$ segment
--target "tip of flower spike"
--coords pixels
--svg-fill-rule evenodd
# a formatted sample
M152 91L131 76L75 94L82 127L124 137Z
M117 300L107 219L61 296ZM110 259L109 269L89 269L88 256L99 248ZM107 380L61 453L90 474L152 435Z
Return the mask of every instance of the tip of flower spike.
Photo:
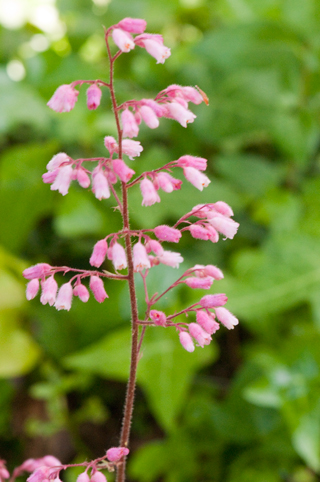
M197 85L195 86L197 90L198 90L204 101L207 106L209 105L209 99L208 97L202 89L200 89Z

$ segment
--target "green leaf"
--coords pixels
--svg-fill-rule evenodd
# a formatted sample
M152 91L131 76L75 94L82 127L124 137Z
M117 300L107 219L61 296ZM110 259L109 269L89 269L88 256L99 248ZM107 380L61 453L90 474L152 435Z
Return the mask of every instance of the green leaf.
M302 416L299 421L297 429L293 432L293 444L298 453L315 472L320 473L320 404L318 403L314 410Z

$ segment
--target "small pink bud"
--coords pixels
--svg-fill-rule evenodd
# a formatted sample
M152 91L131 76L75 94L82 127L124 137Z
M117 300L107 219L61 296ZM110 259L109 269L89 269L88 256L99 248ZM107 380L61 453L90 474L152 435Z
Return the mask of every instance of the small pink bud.
M208 186L211 181L210 180L207 176L198 170L192 167L186 167L183 169L184 175L188 181L201 191L203 190L203 188Z
M99 303L102 303L108 296L104 288L104 286L103 282L100 277L96 276L91 276L89 285L91 290L92 291L95 298Z
M93 174L93 181L92 190L95 195L96 198L100 200L103 199L108 199L110 196L110 191L107 178L104 174L103 170L98 166L94 169Z
M53 171L61 166L63 163L67 162L71 161L70 160L69 156L65 153L61 152L53 156L52 158L46 166L47 170L49 171Z
M218 202L212 204L212 207L217 211L223 215L229 217L234 215L232 208L226 203L222 201L218 201Z
M128 32L136 34L141 34L145 31L147 23L146 21L142 19L126 17L117 24L118 27Z
M208 220L212 227L214 228L221 233L227 238L232 239L237 232L239 225L240 224L236 222L232 219L217 213L209 213L208 216Z
M122 159L116 159L112 160L112 166L115 174L119 177L121 181L126 182L128 182L135 173L135 171L128 167Z
M95 471L91 476L91 482L107 482L107 480L104 474L99 471Z
M215 266L213 265L205 265L207 266L201 265L195 265L193 269L195 269L194 273L197 277L202 278L208 276L210 276L216 280L219 280L224 278L224 276L221 270Z
M41 278L48 275L52 269L50 265L46 263L39 263L26 269L22 273L25 279L27 279L31 280L37 278Z
M83 302L87 302L89 299L89 292L87 288L83 285L82 284L78 284L74 287L73 292L74 296L78 296L81 301Z
M148 254L151 251L153 251L156 255L161 256L164 252L164 250L162 246L158 241L151 239L149 239L145 246Z
M234 328L239 322L239 320L228 310L222 307L217 307L219 308L215 308L216 315L219 321L229 330Z
M161 35L153 34L143 34L135 37L134 42L141 47L145 48L147 52L157 60L157 63L163 63L171 54L170 49L163 45L163 40Z
M59 87L55 92L47 104L50 108L57 112L69 112L74 108L79 92L69 85L65 84Z
M72 301L73 290L70 282L62 285L60 288L54 305L57 310L65 310L69 311L71 307Z
M107 253L108 245L105 239L101 239L103 240L98 241L94 246L92 254L90 258L89 262L91 266L100 267L104 261Z
M142 118L148 127L152 129L157 128L159 125L159 120L157 116L152 108L146 105L142 105L140 109L140 111Z
M49 171L43 174L42 177L44 183L46 183L50 184L54 182L59 172L59 170L58 168L52 171Z
M72 180L73 172L72 166L70 165L65 165L60 168L58 173L50 189L53 190L58 190L63 196L67 194L68 192L69 187Z
M145 248L140 241L134 245L133 249L133 253L134 271L138 272L143 270L144 269L148 269L151 267L149 259Z
M37 293L38 293L40 284L38 279L33 279L27 284L26 291L26 296L27 300L30 300L36 297Z
M193 122L196 117L191 111L187 109L179 103L177 102L170 102L166 105L169 115L169 117L174 119L180 123L183 127L187 127L188 122L189 123L193 123Z
M48 303L51 306L55 303L58 286L53 276L51 276L41 283L42 289L40 300L41 303L44 304Z
M184 99L195 104L199 104L205 100L198 90L193 87L189 86L185 86L187 87L182 87L182 92Z
M79 474L79 476L77 478L76 482L90 482L90 480L89 476L86 471Z
M207 166L207 160L203 158L189 155L185 155L181 157L176 161L176 165L179 167L192 167L201 171L202 171L206 170Z
M140 189L143 197L142 204L144 206L150 206L156 203L156 202L160 202L161 200L153 184L149 179L145 178L140 182Z
M204 308L214 308L222 306L222 305L226 304L226 303L228 299L226 295L224 294L215 294L213 295L206 295L200 299L199 304Z
M118 145L115 139L111 136L106 136L104 139L104 143L106 148L109 150L111 156L114 152L118 152Z
M165 241L178 243L182 235L179 229L172 228L166 225L158 225L154 230L154 232L157 238L161 241Z
M210 233L206 228L201 225L197 224L193 224L189 226L188 225L188 230L189 230L193 238L198 239L204 240L208 240L210 237Z
M114 42L122 52L128 52L133 49L134 49L135 45L135 44L132 37L129 33L125 31L120 28L114 28L112 32L112 37Z
M90 178L84 169L80 167L76 171L76 178L80 186L84 188L88 188L89 187L91 182L90 179Z
M214 243L217 243L219 239L219 235L215 228L209 224L206 224L206 228L209 233L209 240Z
M210 315L206 312L201 310L197 310L196 315L197 322L205 331L211 335L215 333L220 327L220 326L214 319L214 315L210 313Z
M107 457L111 462L115 462L119 461L122 457L127 456L129 453L129 449L125 447L113 447L109 449L108 449L106 453Z
M101 90L96 84L92 84L87 90L86 95L87 93L87 106L89 110L95 110L100 104L100 102L102 94Z
M160 188L165 192L169 193L173 191L173 190L177 190L181 188L182 182L181 180L174 178L168 173L165 172L161 172L156 175L154 182L156 189Z
M121 119L123 130L123 137L127 137L131 138L133 137L137 137L137 136L139 132L139 128L135 119L135 117L132 112L128 109L125 109L121 114Z
M192 277L186 278L184 282L191 288L195 289L199 288L204 289L209 289L211 286L213 282L213 278L209 276L202 278L201 278Z
M196 323L190 323L189 326L189 332L192 337L195 338L201 347L204 347L204 345L208 345L212 339L210 335L199 325Z
M122 245L121 245L117 242L115 242L112 247L112 260L115 270L121 270L126 268L127 267L127 263L126 254L124 249Z
M131 161L135 157L140 156L140 154L143 150L143 148L140 143L139 141L135 141L130 139L124 139L122 142L122 150L125 155L129 155L128 156Z
M193 352L195 348L194 345L193 341L191 337L188 332L182 331L179 334L180 343L182 344L183 348L187 350L189 352Z
M166 316L164 312L155 310L151 310L150 313L150 317L153 322L158 326L166 326Z
M175 268L179 268L179 264L183 262L183 258L182 257L179 253L168 251L164 251L162 255L158 257L159 262L165 265Z

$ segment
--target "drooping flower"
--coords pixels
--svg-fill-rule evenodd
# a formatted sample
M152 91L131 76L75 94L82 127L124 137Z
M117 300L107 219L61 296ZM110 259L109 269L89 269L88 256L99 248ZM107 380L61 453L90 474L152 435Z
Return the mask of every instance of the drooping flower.
M92 254L89 261L91 265L91 266L100 267L104 261L107 253L108 245L105 239L102 239L97 242L94 246Z
M71 307L72 301L73 291L71 283L70 282L62 285L60 288L54 305L57 310L65 310L69 311Z
M80 473L77 478L76 482L90 482L90 478L87 472L87 471Z
M179 268L179 264L183 262L183 259L180 253L165 250L162 255L158 256L158 258L159 262L165 265L175 268Z
M171 54L170 49L163 45L163 39L161 35L157 34L142 34L135 37L134 42L141 47L146 49L147 52L157 60L157 63L163 63Z
M208 214L208 220L209 222L212 226L214 228L225 236L226 238L233 239L233 238L237 232L239 225L240 224L230 218L220 214L221 213L215 213L211 212L209 213Z
M195 323L189 323L189 327L188 325L190 335L194 338L195 338L201 347L204 347L204 345L208 345L212 339L211 337L199 324Z
M198 224L193 224L189 226L188 225L188 230L189 230L193 238L198 239L205 240L209 240L210 236L210 232L203 226Z
M22 273L25 279L29 279L30 280L38 278L38 279L48 275L50 272L52 268L49 264L45 263L39 263L26 269Z
M112 37L114 42L118 47L121 51L126 53L135 48L135 44L131 35L127 32L120 28L114 28L112 32Z
M185 156L181 156L176 162L177 167L191 167L201 171L205 171L207 167L207 160L203 158L189 155L183 155Z
M213 282L213 278L210 276L209 276L201 278L193 277L186 278L184 281L189 287L195 289L199 288L204 289L209 289L211 286Z
M118 152L118 145L115 139L111 136L105 136L104 139L104 143L105 147L109 150L110 154L111 157L114 152Z
M63 163L71 161L68 155L66 153L62 152L53 156L46 166L47 170L49 171L53 171L61 166Z
M133 255L134 271L138 272L151 267L149 259L145 248L139 240L133 247Z
M50 108L57 112L67 112L71 111L74 107L78 97L79 91L75 90L72 86L68 84L64 84L59 87L55 92L47 104Z
M143 120L149 128L154 129L158 127L159 125L159 120L156 114L152 108L146 105L142 105L140 109L141 116Z
M126 17L127 18L122 19L116 26L130 33L138 34L142 34L145 31L147 23L146 21L142 19Z
M115 270L122 270L126 268L127 267L127 263L126 254L124 249L122 245L121 245L117 242L115 242L111 248L111 252L112 260Z
M121 119L123 130L123 137L127 137L131 138L133 137L137 137L139 132L139 128L134 115L133 114L129 109L124 109L121 114Z
M101 472L97 470L91 476L91 482L107 482L107 480L104 474Z
M91 182L90 179L90 178L85 170L81 167L80 166L77 170L76 168L76 178L80 186L84 188L88 188L89 187Z
M192 167L187 167L183 168L184 175L188 181L201 191L203 190L203 188L208 186L211 181L210 180L206 175L199 171L199 170Z
M26 297L28 301L32 299L34 299L38 292L40 286L39 279L33 279L27 284L26 291Z
M161 200L153 184L149 179L145 178L140 182L140 188L142 195L143 198L142 203L143 206L150 206L156 203L156 202L160 202Z
M103 282L99 276L91 276L90 279L89 285L92 292L96 300L100 303L102 303L108 296L104 288L104 286Z
M216 308L215 309L216 315L218 319L225 327L229 329L229 330L234 328L234 326L238 325L239 321L230 311L222 307L218 307Z
M210 276L216 280L219 280L224 278L224 276L221 270L215 266L213 265L205 265L207 266L201 265L195 265L193 269L195 270L194 273L197 277L203 277Z
M74 296L78 296L79 298L82 302L86 302L88 301L90 296L89 293L88 289L83 285L80 283L75 286L73 290L73 294Z
M87 106L89 110L95 110L100 104L100 102L102 94L101 90L96 84L92 84L87 90L86 95L87 93Z
M73 170L71 165L65 165L60 168L58 173L50 189L53 190L58 190L63 196L67 194L68 192L69 187L71 183L73 175Z
M187 123L192 123L196 117L191 111L187 109L179 103L177 102L171 102L165 105L167 109L169 114L168 117L172 118L178 121L183 127L187 127Z
M139 141L135 141L130 139L124 139L122 142L122 152L129 157L130 160L133 160L134 157L140 156L140 154L143 150L143 148L140 143Z
M157 238L161 241L165 241L178 243L182 235L179 229L173 228L166 225L160 225L155 228L154 227L154 232Z
M135 173L135 171L128 167L122 159L113 159L112 161L112 165L114 172L120 179L120 180L124 182L128 182Z
M206 311L201 310L197 310L196 315L197 322L205 331L211 335L215 333L220 327L219 323L217 323L214 319L214 314L210 313L209 315Z
M103 199L108 199L110 196L110 191L107 178L104 173L101 167L97 166L93 171L93 172L92 176L93 180L92 190L95 195L96 198L100 200Z
M146 244L145 246L148 254L151 250L152 251L157 255L161 256L163 254L164 250L162 246L158 241L151 239L149 239Z
M195 348L192 338L189 333L188 333L185 331L181 331L179 334L179 336L180 342L184 349L186 349L189 353L193 352Z
M42 291L40 299L40 301L43 305L47 303L51 306L55 303L58 286L53 276L51 276L41 283Z
M156 189L162 188L161 189L165 192L170 193L174 190L177 190L181 188L182 182L182 181L173 177L168 173L166 172L160 172L156 174L154 181L154 185Z
M226 304L226 303L228 299L226 295L224 294L215 294L213 295L206 295L200 299L199 304L204 308L214 308L222 306L222 305Z

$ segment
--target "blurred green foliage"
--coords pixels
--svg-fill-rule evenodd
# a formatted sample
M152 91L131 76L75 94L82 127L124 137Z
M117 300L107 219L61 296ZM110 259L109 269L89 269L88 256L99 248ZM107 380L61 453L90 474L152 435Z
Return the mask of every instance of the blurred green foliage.
M36 300L26 303L21 270L40 261L86 268L93 244L105 234L120 229L120 216L112 211L112 200L99 202L91 194L73 185L65 198L40 181L48 160L61 150L75 157L104 156L103 135L116 135L107 94L97 112L88 112L82 90L75 109L69 114L55 114L45 106L57 86L79 79L106 78L107 67L102 25L110 26L126 16L141 17L148 21L148 31L162 33L173 54L164 65L155 65L155 60L139 49L121 56L115 68L118 100L154 96L169 84L198 85L210 96L210 107L195 106L196 122L185 129L170 120L162 120L159 129L152 131L142 125L139 139L144 147L143 155L134 161L137 172L156 167L187 153L208 158L211 185L201 194L185 182L181 191L162 195L162 203L145 209L137 186L130 194L132 226L146 227L172 222L197 203L224 200L233 207L240 229L234 240L220 241L216 246L184 236L178 246L186 261L179 271L157 267L150 274L150 292L164 290L183 269L198 263L219 265L226 277L216 284L215 291L228 293L228 306L241 321L235 331L218 333L212 345L188 355L170 330L148 330L140 363L129 473L131 481L152 482L257 482L314 482L320 478L320 157L320 28L320 5L319 0L163 0L158 3L145 0L62 0L56 2L63 33L55 36L29 22L15 29L1 27L0 111L0 207L0 451L11 468L29 456L37 457L50 452L67 462L100 455L118 440L129 358L127 290L121 282L106 283L109 297L102 306L91 300L85 305L75 300L70 313L58 312ZM158 307L170 313L199 298L199 294L183 288L167 296ZM21 81L13 81L9 66L18 60L27 73ZM137 278L140 311L144 310L142 285ZM33 48L39 38L47 41L47 48ZM75 481L76 471L70 471L66 482Z

